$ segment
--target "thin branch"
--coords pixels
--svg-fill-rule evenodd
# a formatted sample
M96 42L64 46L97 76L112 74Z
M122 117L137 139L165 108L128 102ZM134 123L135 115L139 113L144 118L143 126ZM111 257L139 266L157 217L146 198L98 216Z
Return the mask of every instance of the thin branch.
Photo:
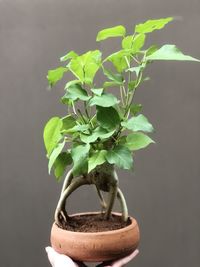
M127 93L124 86L122 86L123 91L125 99L126 99Z
M117 190L117 185L111 185L110 188L109 194L109 198L108 205L106 210L105 217L108 220L110 218L111 212L114 204L115 198L116 200Z
M87 109L87 104L85 100L84 103L84 107L86 115L89 121L90 121L90 117Z
M107 219L109 219L111 214L115 199L116 199L118 188L118 177L116 171L114 170L112 174L112 184L110 184L109 198L108 205L106 210L105 217Z
M102 210L106 209L107 205L105 201L101 192L97 186L95 185L96 190L99 197L101 206L102 206Z
M136 58L132 56L132 57L135 61L137 64L141 64L141 62L136 59Z
M125 58L128 68L130 68L130 63L126 55Z
M79 187L86 184L89 184L89 182L85 179L82 177L78 177L73 183L68 186L62 194L59 200L55 213L55 221L58 225L59 223L59 214L60 214L63 209L64 211L65 206L65 202L69 195Z
M122 211L122 217L125 222L128 220L128 210L127 206L126 201L122 192L120 189L121 188L118 188L117 193L117 197L120 203Z
M74 114L77 115L75 106L72 100L72 106Z
M64 181L63 184L61 192L61 197L66 188L70 185L73 178L73 176L72 169L70 170L69 171L66 176Z
M120 85L120 94L123 107L124 105L124 101L123 96L122 87Z
M80 115L82 120L84 124L87 124L86 120L85 120L83 115L80 109L77 110L79 114Z

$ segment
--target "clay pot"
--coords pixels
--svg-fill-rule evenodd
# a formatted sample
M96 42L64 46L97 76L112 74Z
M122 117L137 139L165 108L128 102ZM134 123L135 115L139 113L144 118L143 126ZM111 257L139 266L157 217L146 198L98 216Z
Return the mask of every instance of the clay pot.
M139 243L139 228L137 222L134 218L130 217L132 223L126 227L116 230L100 232L93 233L77 232L70 231L64 230L60 228L54 223L52 227L51 234L51 244L54 249L59 253L64 254L70 257L75 260L81 261L92 262L96 262L107 261L117 259L126 256L132 252L136 249ZM92 212L88 213L81 213L72 215L72 216L79 215L94 214L98 214L98 212ZM117 213L112 213L118 216L121 216L121 214Z

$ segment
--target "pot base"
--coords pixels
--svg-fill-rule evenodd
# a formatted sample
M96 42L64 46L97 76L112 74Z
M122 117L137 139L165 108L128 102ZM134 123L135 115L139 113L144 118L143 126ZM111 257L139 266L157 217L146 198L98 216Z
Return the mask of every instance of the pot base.
M123 228L115 230L110 231L96 232L75 232L61 229L54 223L52 227L51 234L51 244L54 249L59 253L64 254L70 257L75 260L81 261L94 262L106 261L113 260L126 256L134 251L138 247L139 241L139 228L137 223L135 219L130 217L131 224ZM70 217L77 216L92 215L101 214L98 212L92 212L88 213L83 213L71 215ZM112 214L116 216L121 216L121 214L117 213Z

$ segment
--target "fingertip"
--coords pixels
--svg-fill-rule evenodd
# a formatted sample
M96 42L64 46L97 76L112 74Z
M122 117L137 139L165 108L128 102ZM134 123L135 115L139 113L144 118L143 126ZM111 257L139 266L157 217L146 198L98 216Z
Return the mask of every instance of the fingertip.
M135 256L139 254L139 249L137 249L133 252Z
M48 246L44 248L46 249L45 250L47 254L52 251L52 248L49 246Z
M111 266L114 267L120 267L125 265L132 260L138 255L139 251L137 248L136 250L135 250L129 255L121 259L117 260L114 262L113 263Z

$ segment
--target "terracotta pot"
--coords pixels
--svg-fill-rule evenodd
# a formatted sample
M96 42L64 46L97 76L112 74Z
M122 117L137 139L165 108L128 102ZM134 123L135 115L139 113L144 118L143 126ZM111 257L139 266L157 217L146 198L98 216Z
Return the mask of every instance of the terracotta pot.
M51 244L54 249L59 253L67 255L73 259L79 261L94 262L98 262L112 260L123 257L129 254L134 251L137 247L139 243L139 228L137 222L134 218L130 217L132 223L126 227L116 230L100 232L93 233L77 232L70 231L64 230L60 228L54 223L52 227L51 234ZM100 212L92 212L88 213L81 213L72 215L70 216L80 215L93 214L97 214ZM121 216L121 214L117 213L112 213L118 216Z

